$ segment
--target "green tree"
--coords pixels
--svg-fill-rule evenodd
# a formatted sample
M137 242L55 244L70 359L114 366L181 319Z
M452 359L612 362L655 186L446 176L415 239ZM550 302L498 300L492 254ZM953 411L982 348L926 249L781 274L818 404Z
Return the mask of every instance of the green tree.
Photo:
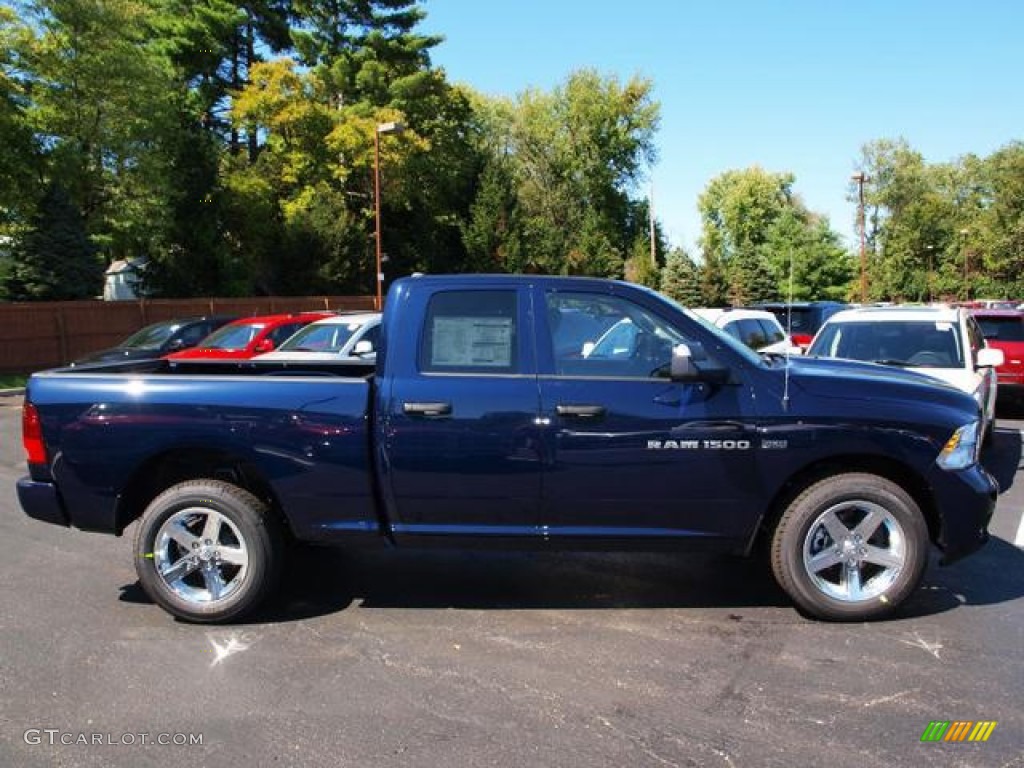
M998 282L1005 296L1024 296L1024 142L1013 142L999 150L986 160L984 170L992 202L971 222L962 222L967 230L964 245L965 250L982 248L985 255L982 269Z
M730 284L729 275L715 252L705 252L698 271L701 297L700 305L707 307L723 307L730 305Z
M511 170L519 225L515 228L516 250L524 256L518 266L521 270L560 274L587 274L620 277L636 241L636 212L631 195L654 157L653 136L658 120L658 105L651 99L651 83L638 77L624 83L589 70L577 71L549 94L532 89L511 100L478 99L480 119L485 128L484 152L507 163Z
M29 209L35 202L40 171L39 155L27 113L30 103L29 92L30 84L22 67L19 52L25 49L24 41L32 34L20 21L11 8L0 5L0 237L10 237L29 214Z
M826 218L808 212L801 206L794 206L785 210L772 226L762 247L765 262L769 264L775 277L774 299L801 301L826 300L846 300L849 295L853 273L853 264L838 235L830 226Z
M514 273L526 271L527 266L524 262L520 214L511 164L507 158L497 156L483 169L476 196L470 208L468 220L462 224L462 236L468 259L467 266L474 270L485 272L505 272Z
M19 39L17 56L30 81L25 114L40 150L39 175L42 180L59 180L83 215L88 234L108 259L145 253L159 228L164 208L156 138L162 125L171 118L170 72L150 35L154 9L135 0L110 0L101 4L85 0L35 0L23 6L30 34Z
M62 300L90 298L102 291L103 267L86 232L82 215L62 188L52 184L44 194L26 232L14 250L7 282L7 292L11 300Z
M703 305L703 299L700 280L700 273L696 264L682 248L675 248L670 250L666 258L666 262L661 272L660 291L671 298L688 307L699 307Z
M792 190L795 179L792 174L768 172L756 166L743 170L727 171L711 181L698 200L703 223L701 242L708 272L705 281L706 299L726 298L735 305L789 297L815 299L845 295L849 278L849 258L839 245L839 238L825 218L808 210ZM727 285L724 296L715 282L723 275Z

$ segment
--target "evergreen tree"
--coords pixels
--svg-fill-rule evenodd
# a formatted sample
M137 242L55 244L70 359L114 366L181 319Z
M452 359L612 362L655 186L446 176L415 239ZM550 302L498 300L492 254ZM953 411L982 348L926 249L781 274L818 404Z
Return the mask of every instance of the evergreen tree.
M703 261L699 269L701 300L700 304L706 307L723 307L729 305L729 280L721 262L714 252L705 251Z
M745 249L734 257L731 270L729 285L729 298L733 306L743 306L759 302L776 300L778 296L778 282L768 261L760 256L757 250Z
M666 263L661 273L660 291L669 297L688 307L697 307L702 306L702 299L699 270L697 266L685 251L680 248L674 248L667 254Z
M104 269L86 232L81 212L75 207L66 191L58 185L51 185L46 191L31 222L30 227L14 251L7 280L7 292L11 300L68 300L94 297L102 291Z
M630 257L627 261L625 267L625 275L626 279L638 284L657 289L660 283L660 272L657 265L652 262L650 251L650 242L647 233L637 235L634 239Z
M481 175L478 190L470 209L469 218L462 226L462 235L471 268L484 272L524 272L526 267L521 260L522 253L519 214L515 188L508 162L500 157L487 164Z

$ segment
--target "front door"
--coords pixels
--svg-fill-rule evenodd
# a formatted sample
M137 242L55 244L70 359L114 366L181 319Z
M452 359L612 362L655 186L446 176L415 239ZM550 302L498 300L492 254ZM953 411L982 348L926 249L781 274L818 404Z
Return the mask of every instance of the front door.
M667 377L673 346L696 340L675 322L660 315L654 305L642 306L630 299L606 293L548 291L536 300L546 307L539 343L542 417L549 421L547 465L543 483L542 518L549 538L737 538L748 533L760 491L754 473L756 425L751 387L740 365L728 383L674 382Z

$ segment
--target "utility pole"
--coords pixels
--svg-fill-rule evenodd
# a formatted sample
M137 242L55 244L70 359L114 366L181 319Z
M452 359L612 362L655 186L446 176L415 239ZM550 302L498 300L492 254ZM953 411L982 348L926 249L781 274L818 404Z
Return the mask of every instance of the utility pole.
M375 126L374 137L374 208L375 230L375 280L376 286L375 309L381 311L383 307L383 285L384 277L382 264L383 260L381 218L380 144L380 135L385 134L394 134L401 133L404 129L403 123L393 122L380 123Z
M657 264L655 238L654 200L654 183L652 178L650 187L649 216L650 255L652 268L657 269Z
M870 179L861 171L852 175L851 179L858 184L858 217L860 241L860 300L862 304L867 303L868 283L865 226L865 208L864 183Z

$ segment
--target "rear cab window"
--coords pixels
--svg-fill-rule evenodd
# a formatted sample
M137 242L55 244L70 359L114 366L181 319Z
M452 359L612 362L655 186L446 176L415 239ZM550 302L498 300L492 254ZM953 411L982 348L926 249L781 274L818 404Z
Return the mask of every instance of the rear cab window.
M418 366L421 373L431 374L448 373L505 375L522 373L521 337L517 295L516 290L468 290L439 292L431 297L427 309L418 351Z

